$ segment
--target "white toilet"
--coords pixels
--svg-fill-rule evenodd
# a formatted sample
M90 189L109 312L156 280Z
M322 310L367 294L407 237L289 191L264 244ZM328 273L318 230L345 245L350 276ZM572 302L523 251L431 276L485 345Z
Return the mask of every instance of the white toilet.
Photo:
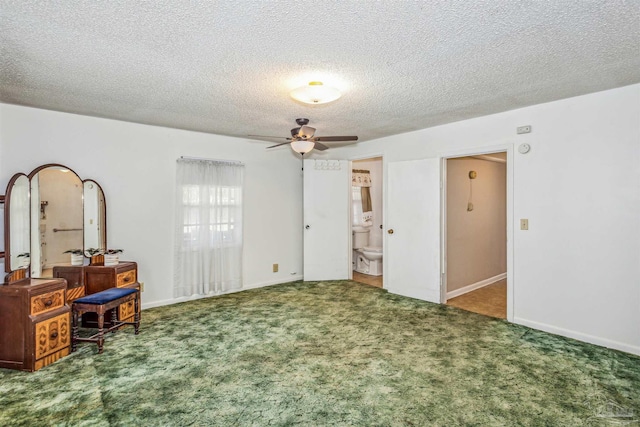
M369 275L378 276L382 276L382 248L369 246L370 227L353 226L353 244L355 267L355 271Z

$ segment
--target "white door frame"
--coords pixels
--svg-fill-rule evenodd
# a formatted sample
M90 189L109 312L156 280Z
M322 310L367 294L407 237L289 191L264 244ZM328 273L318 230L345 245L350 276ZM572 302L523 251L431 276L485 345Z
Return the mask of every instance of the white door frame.
M441 303L445 304L447 291L446 232L446 193L447 159L487 154L498 152L506 152L507 156L506 165L506 180L507 184L506 193L506 226L507 246L506 250L507 260L507 320L513 323L514 315L514 291L515 287L513 271L514 271L514 250L513 246L514 236L514 200L513 196L514 174L514 142L508 142L497 145L471 148L448 152L440 153L441 162L441 273L442 277L441 284Z
M361 155L349 158L349 164L350 170L353 170L353 161L364 160L381 157L382 165L382 209L383 223L386 218L386 177L387 173L385 157L382 153L378 154L374 153L373 154ZM384 244L385 239L384 232L382 240L383 244L383 278L386 270L386 258L387 252L386 244ZM352 225L353 210L352 195L350 196L351 204L350 202L349 234L353 235ZM352 267L353 265L353 239L349 239L349 262ZM353 280L353 268L351 268L349 272L349 280ZM385 288L384 283L384 278L383 281L383 288ZM349 194L351 195L351 187Z

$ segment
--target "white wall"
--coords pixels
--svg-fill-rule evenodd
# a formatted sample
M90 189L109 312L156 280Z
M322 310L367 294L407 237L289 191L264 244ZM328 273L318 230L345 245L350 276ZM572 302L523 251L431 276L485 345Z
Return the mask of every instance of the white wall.
M0 104L0 188L4 189L13 173L28 173L41 164L60 163L70 167L84 179L91 178L100 183L106 195L108 247L125 249L122 259L137 261L139 266L139 280L144 281L143 307L173 303L173 263L175 160L182 155L220 159L239 160L245 163L244 287L253 287L299 279L302 273L301 164L289 148L266 150L268 144L235 138L129 123L4 104ZM272 263L279 263L279 273L272 273Z
M383 224L382 195L383 180L382 167L382 158L375 160L358 160L352 162L352 168L355 169L369 170L372 182L370 189L373 213L372 223L370 234L369 246L382 247L383 243L382 236L382 229L379 227Z
M514 226L523 218L529 218L529 232L514 227L514 310L515 322L571 337L640 354L640 84L625 87L394 136L329 151L334 158L352 158L383 154L384 162L431 157L476 147L490 147L499 144L529 142L533 148L526 156L515 152L513 167ZM532 125L533 133L516 136L516 126Z

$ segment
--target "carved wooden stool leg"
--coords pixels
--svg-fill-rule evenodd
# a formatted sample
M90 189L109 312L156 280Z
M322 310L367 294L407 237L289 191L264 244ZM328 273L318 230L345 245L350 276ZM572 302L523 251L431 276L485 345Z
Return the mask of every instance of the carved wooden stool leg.
M117 307L110 310L111 316L111 326L115 325L118 320L117 317L117 312L118 308ZM116 331L116 329L115 329L111 331L111 333L115 333Z
M97 342L99 351L99 355L103 353L104 335L104 314L105 313L102 312L98 313L98 335Z
M75 352L77 348L77 339L79 336L78 318L79 314L76 310L73 310L72 315L72 343L71 352Z
M139 290L134 301L134 325L135 335L139 334L140 318L140 293Z

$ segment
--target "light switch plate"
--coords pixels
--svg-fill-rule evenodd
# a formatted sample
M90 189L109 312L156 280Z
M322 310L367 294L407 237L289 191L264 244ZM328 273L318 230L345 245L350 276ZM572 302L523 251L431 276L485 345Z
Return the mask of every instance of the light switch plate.
M521 219L520 222L520 226L521 230L528 230L529 228L528 219Z

